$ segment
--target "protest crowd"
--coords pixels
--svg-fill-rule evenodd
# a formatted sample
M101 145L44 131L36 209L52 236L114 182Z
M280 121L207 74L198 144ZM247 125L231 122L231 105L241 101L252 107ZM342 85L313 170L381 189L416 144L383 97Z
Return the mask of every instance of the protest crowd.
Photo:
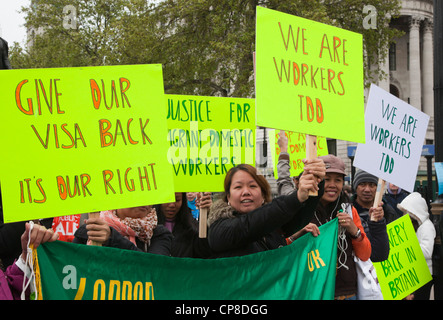
M352 185L346 185L346 168L343 160L332 154L303 159L303 172L294 178L290 175L291 157L288 148L288 139L283 130L278 135L279 156L276 160L278 175L277 183L278 195L272 195L270 184L253 165L244 163L236 164L224 173L223 192L175 192L175 201L128 208L109 208L98 213L81 213L29 221L4 223L3 208L0 213L0 300L33 299L33 289L29 279L34 270L29 254L43 244L58 241L69 242L80 246L108 247L148 254L179 258L202 259L216 259L241 257L278 249L287 246L297 246L298 240L308 234L316 238L321 236L321 227L333 220L338 223L338 235L336 239L337 254L335 269L335 300L384 300L380 286L365 286L362 282L369 277L378 284L373 263L382 263L389 259L391 243L387 225L405 216L410 217L430 273L433 274L432 258L436 231L430 219L429 208L424 198L417 192L410 193L387 181L387 189L376 204L379 178L359 168L352 178ZM431 300L432 280L406 296L405 300ZM199 224L203 210L207 216L207 235L202 237L199 231ZM9 62L0 61L1 69L11 68ZM368 272L362 279L359 275L361 268ZM341 84L340 72L336 78Z
M307 232L319 237L319 226L337 217L340 228L338 242L335 299L382 299L381 293L368 293L358 292L356 260L379 262L387 259L389 252L389 242L386 225L407 213L411 217L422 249L432 274L432 256L435 234L424 199L418 193L404 194L399 200L391 197L396 186L391 185L379 204L374 205L378 178L361 170L356 173L351 198L344 190L345 164L341 159L333 155L322 156L305 162L304 172L298 177L297 188L289 174L289 155L286 151L287 139L283 132L278 141L281 151L278 162L279 177L278 182L279 195L272 200L270 186L263 176L259 175L253 166L242 164L232 168L226 175L224 185L225 192L221 194L203 193L176 193L174 202L156 205L104 211L96 218L89 218L87 214L77 215L77 219L70 219L76 232L68 236L57 231L61 222L59 218L4 224L0 226L0 250L2 265L0 299L12 299L29 298L29 287L25 297L22 293L26 270L27 251L30 244L37 248L41 243L59 240L88 245L94 242L105 246L169 256L210 259L247 255L277 248L290 244ZM203 208L208 208L208 237L200 238L198 232L198 212ZM429 299L432 282L411 294L408 299ZM396 199L398 211L391 205ZM313 191L317 196L308 196Z

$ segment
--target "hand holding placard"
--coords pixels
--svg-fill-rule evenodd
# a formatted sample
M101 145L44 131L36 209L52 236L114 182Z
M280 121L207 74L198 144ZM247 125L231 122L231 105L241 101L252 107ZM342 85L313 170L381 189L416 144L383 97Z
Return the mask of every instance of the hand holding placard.
M306 159L305 162L305 169L303 173L300 177L297 192L298 198L300 202L307 200L310 196L314 196L318 195L319 184L325 177L326 172L326 168L325 164L321 158L315 158L310 160Z
M91 218L96 219L100 218L100 212L90 212L88 215L89 220ZM94 246L101 246L103 245L99 242L95 241L90 241L90 244Z

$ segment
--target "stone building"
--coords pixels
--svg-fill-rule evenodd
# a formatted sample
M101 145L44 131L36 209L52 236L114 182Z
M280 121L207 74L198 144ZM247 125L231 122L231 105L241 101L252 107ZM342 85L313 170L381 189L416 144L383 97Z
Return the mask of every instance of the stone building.
M377 85L387 91L396 96L430 116L430 120L424 144L429 145L434 144L434 96L433 83L434 79L433 68L433 0L402 0L402 6L399 17L391 20L390 26L401 30L405 33L390 46L388 59L381 67L389 77L382 81L378 81ZM357 145L347 141L334 140L329 142L330 151L345 160L350 175L351 161L348 157L348 147ZM426 159L422 156L418 171L417 184L427 185L427 166Z
M391 19L390 26L401 30L405 33L391 45L389 51L389 56L384 65L380 66L388 76L385 80L373 82L380 87L415 107L430 116L430 120L424 144L429 145L434 144L434 109L433 70L433 0L403 0L399 18ZM328 146L329 152L338 156L345 161L348 177L351 177L351 160L348 156L348 148L357 146L355 142L328 139ZM426 160L423 156L419 166L416 185L427 185L427 165ZM262 167L262 172L268 176L272 187L276 186L272 174L270 156L266 170ZM257 133L258 145L264 134L259 129ZM433 172L435 172L434 165L432 165ZM268 149L268 156L271 150Z

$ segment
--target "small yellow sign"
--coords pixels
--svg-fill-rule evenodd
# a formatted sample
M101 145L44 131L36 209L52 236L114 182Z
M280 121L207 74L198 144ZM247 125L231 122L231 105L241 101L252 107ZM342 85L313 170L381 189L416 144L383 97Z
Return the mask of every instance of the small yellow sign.
M295 177L302 173L304 168L303 159L307 159L306 150L306 134L295 132L285 131L285 135L288 140L288 148L287 152L289 153L290 176ZM277 168L278 161L281 151L278 145L279 131L275 130L269 130L269 137L271 148L271 154L273 165L274 171L274 175L275 179L278 179L278 175ZM323 137L317 137L317 156L323 156L328 155L327 139Z

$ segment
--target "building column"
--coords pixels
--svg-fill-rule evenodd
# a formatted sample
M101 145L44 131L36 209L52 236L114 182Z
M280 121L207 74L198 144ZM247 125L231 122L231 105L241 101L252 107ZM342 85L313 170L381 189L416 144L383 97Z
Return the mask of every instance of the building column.
M389 48L387 52L387 53L383 54L385 55L385 58L384 62L381 62L380 60L380 70L381 70L386 74L386 78L379 80L378 86L384 90L388 92L390 92L390 77L389 58Z
M433 59L433 22L427 18L424 22L423 45L423 70L422 74L423 88L423 111L430 116L433 116L434 112L434 93L433 86L434 88Z
M421 79L420 56L420 24L421 20L417 17L410 17L409 24L409 40L410 64L409 68L410 82L410 104L420 110L421 110Z

